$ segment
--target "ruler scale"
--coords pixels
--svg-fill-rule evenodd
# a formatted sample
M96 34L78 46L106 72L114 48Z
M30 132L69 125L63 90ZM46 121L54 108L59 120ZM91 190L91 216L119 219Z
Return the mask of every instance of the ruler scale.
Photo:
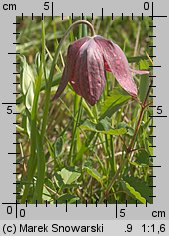
M167 149L168 139L168 113L169 109L166 101L167 97L168 75L167 55L169 35L167 31L168 27L168 1L140 1L138 2L131 0L125 2L121 0L117 1L111 1L105 0L104 2L86 1L79 4L79 1L73 1L70 5L64 0L60 2L50 1L32 1L26 2L19 0L9 2L2 0L0 4L1 35L1 66L2 68L0 105L1 113L1 151L0 182L1 186L0 209L0 235L20 235L28 233L33 234L41 234L68 233L74 236L75 232L73 226L77 227L88 226L88 228L83 228L84 231L78 231L78 234L92 235L94 233L99 233L105 235L116 233L120 235L132 234L147 235L168 235L169 231L169 205L167 201L169 192L166 186L169 176L168 171L169 165ZM47 15L53 20L55 16L60 16L63 21L65 16L71 16L72 20L77 16L81 16L82 20L86 16L91 16L92 20L96 16L100 16L103 21L106 16L110 16L114 20L116 16L120 16L123 21L125 16L130 16L133 22L138 15L144 22L144 17L149 17L152 21L152 25L149 25L150 30L149 39L153 40L153 44L148 45L149 49L153 51L153 55L149 55L154 64L148 67L154 72L148 76L154 81L150 86L154 93L148 96L153 100L153 104L148 105L153 109L153 115L149 115L149 119L153 119L153 125L148 127L154 130L152 135L148 137L154 140L151 145L154 153L149 157L153 159L153 164L148 166L153 169L153 174L148 176L152 181L148 188L153 189L153 194L149 197L153 200L153 204L139 204L137 200L131 205L127 201L123 204L117 201L113 205L105 200L103 204L99 204L99 199L90 203L86 200L86 204L81 204L77 201L73 204L69 204L66 199L64 204L59 204L56 200L55 204L49 204L47 200L42 204L29 204L28 200L22 205L18 197L22 194L16 190L20 183L16 181L16 175L20 174L17 167L21 166L21 159L24 158L21 154L15 147L20 144L15 137L21 134L16 130L16 126L21 124L16 119L16 115L22 115L15 110L15 106L19 105L15 96L20 95L19 91L15 91L15 86L19 85L15 78L21 74L16 70L16 66L21 63L15 59L17 55L22 56L20 52L15 50L20 43L15 40L21 35L16 29L22 22L26 16L30 16L30 20L34 21L36 16L40 16L42 21ZM16 21L18 16L20 16L20 21ZM22 156L16 161L16 156Z

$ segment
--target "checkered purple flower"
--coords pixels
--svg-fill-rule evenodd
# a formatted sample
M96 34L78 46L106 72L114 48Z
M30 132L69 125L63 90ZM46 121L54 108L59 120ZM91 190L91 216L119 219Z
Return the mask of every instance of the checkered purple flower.
M141 74L148 74L148 71L144 71L134 70L130 68L126 57L124 53L121 48L110 40L106 39L98 35L91 37L84 37L74 42L69 46L68 50L66 63L60 83L54 98L58 98L61 94L69 81L72 86L75 92L81 96L91 105L95 105L99 99L103 91L106 81L105 70L113 73L116 79L124 90L125 90L132 96L137 96L137 87L132 77L132 73Z

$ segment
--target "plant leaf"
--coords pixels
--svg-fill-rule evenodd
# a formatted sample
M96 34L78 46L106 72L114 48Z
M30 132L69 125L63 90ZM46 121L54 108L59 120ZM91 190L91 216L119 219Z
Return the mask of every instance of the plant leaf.
M127 191L130 196L134 197L141 202L145 204L146 204L146 200L150 203L152 203L152 198L149 197L152 195L152 189L142 180L136 177L126 177L128 176L124 177L123 178L122 184L125 191Z
M25 97L25 105L30 112L32 109L34 97L34 85L35 79L31 67L27 64L26 59L27 58L23 57L21 59L22 66L20 67L22 68L21 73L21 88L22 92Z
M127 124L127 123L123 121L124 122L120 122L117 127L120 128L125 128L127 130L127 134L130 136L133 136L134 134L134 129Z
M65 204L67 200L67 203L71 204L74 203L80 199L78 197L71 194L67 194L67 193L62 195L57 199L57 203L59 204L63 204L61 203Z
M55 151L55 155L56 157L62 152L63 144L63 138L62 137L58 137L54 144Z
M98 181L99 183L100 181L101 186L103 184L103 180L101 179L103 179L100 173L95 169L91 167L87 166L86 166L82 169L85 171L92 177Z
M81 173L72 169L73 170L69 170L65 168L64 167L61 171L57 172L60 176L63 181L63 182L65 185L69 185L76 181L79 177L80 177Z
M141 152L140 150L136 156L136 162L139 164L149 165L149 158L150 154L145 150L142 150Z
M149 86L150 81L149 79L149 75L145 75L147 74L143 75L142 75L140 79L139 94L140 101L143 102L145 100ZM140 63L140 69L143 70L148 70L149 68L149 63L145 60L141 60Z
M129 94L122 90L118 88L114 88L109 97L108 95L101 107L101 115L100 119L102 119L106 117L111 117L116 111L120 109L120 108L125 102L131 98L131 96Z
M113 135L119 135L124 134L128 131L124 128L114 129L111 125L110 121L109 121L108 117L105 117L105 119L100 120L97 124L92 122L91 121L87 119L80 127L81 128L85 130L92 131L98 133Z

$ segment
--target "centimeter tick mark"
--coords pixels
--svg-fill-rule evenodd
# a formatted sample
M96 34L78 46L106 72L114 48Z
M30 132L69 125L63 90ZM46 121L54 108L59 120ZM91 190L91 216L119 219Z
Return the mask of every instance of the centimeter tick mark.
M148 67L152 68L160 68L162 66L158 65L153 65Z
M53 0L52 3L52 21L53 19L53 12L54 10L53 7L54 9L53 4Z
M13 155L18 155L22 153L15 152L13 153L7 153Z
M98 201L97 199L95 203L95 204L97 208Z
M149 165L149 167L154 168L161 168L161 166L159 165Z
M118 216L117 212L118 210L118 203L116 199L116 219Z
M133 19L133 12L132 14L132 21Z
M156 115L149 115L150 118L166 118L168 116L166 115L158 115L160 116Z
M66 213L67 211L67 199L66 201Z
M150 78L156 78L156 76L154 75L149 75Z
M3 103L1 104L9 105L13 105L14 104L19 105L21 103L15 102L10 102L8 103Z
M19 55L21 53L16 52L12 53L14 52L10 53L7 54L14 55Z

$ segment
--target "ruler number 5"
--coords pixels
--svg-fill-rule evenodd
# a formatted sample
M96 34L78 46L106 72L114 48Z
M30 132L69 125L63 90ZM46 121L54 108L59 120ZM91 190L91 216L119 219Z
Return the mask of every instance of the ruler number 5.
M120 215L119 213L120 217L123 217L121 218L125 217L126 213L125 214L125 209L123 208L124 209L120 209Z
M49 10L50 8L50 4L49 6L50 2L44 2L44 10Z
M162 112L162 106L157 106L157 114L160 114L158 115L162 114L163 110Z
M12 106L7 106L7 114L12 114L13 113L12 108Z

